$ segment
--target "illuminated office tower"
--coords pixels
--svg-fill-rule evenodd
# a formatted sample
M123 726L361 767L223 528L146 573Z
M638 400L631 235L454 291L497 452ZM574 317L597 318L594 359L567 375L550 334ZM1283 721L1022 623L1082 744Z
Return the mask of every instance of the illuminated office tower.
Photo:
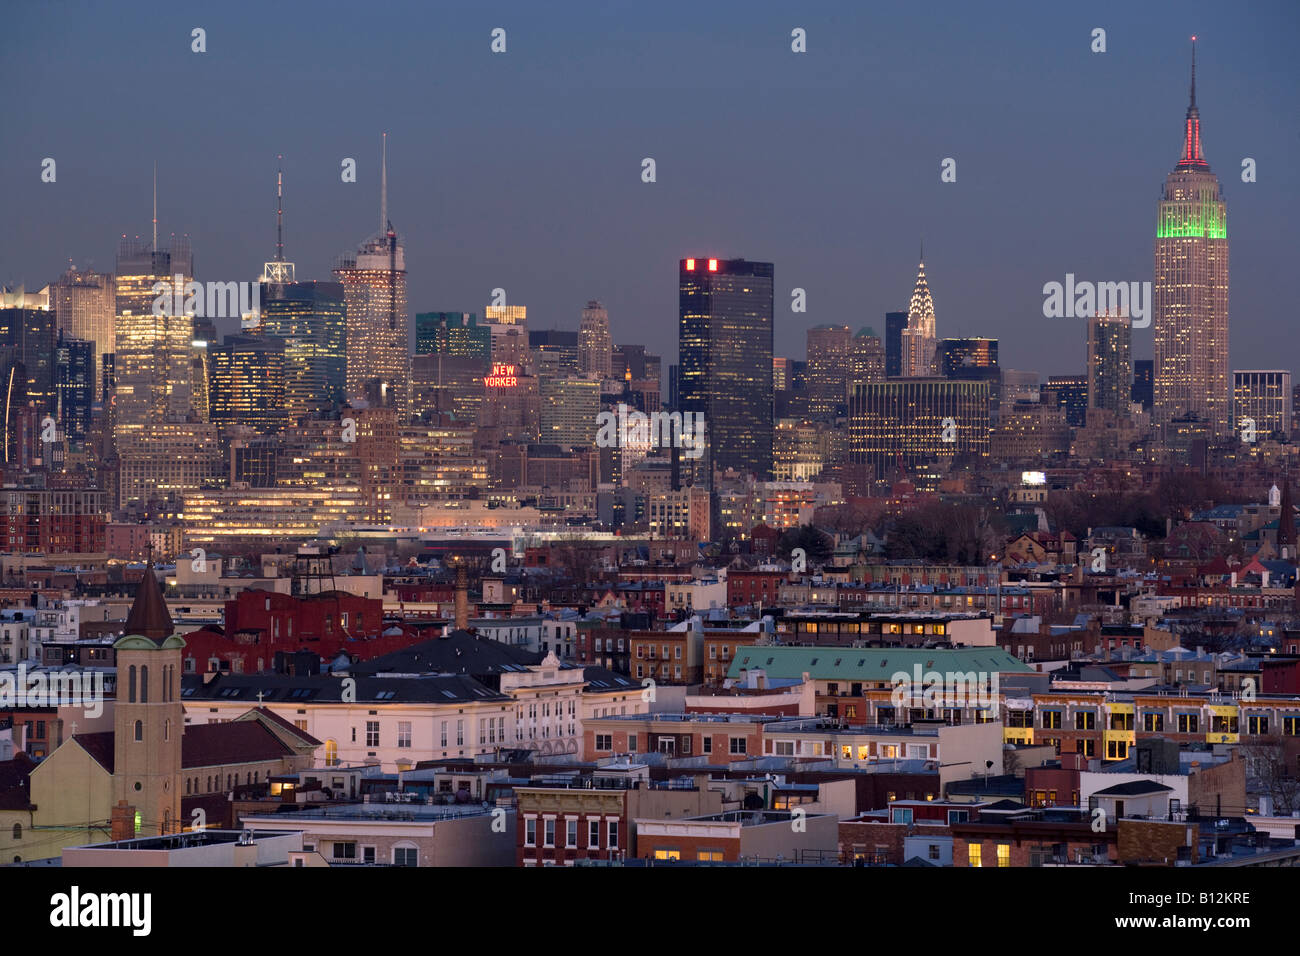
M386 157L386 133L381 180L380 231L361 244L356 255L342 259L333 273L342 281L347 311L346 352L346 391L348 400L396 408L400 422L408 420L410 404L410 350L404 248L387 214Z
M540 390L540 442L565 446L589 447L594 444L598 426L597 417L601 410L600 380L581 378L541 379Z
M678 410L705 416L705 444L702 473L712 488L713 473L729 469L770 481L773 462L773 263L688 257L679 261L679 337Z
M114 275L78 270L73 267L50 286L50 308L55 314L57 329L68 338L91 342L94 346L95 369L93 393L93 401L102 401L104 397L102 389L104 356L114 353L115 341L116 284Z
M877 382L886 380L887 355L884 344L872 327L864 327L854 337L850 347L848 377L846 385L846 398L853 382Z
M458 312L428 312L417 314L415 318L416 355L438 354L450 356L478 358L489 361L491 354L491 329L486 325L479 324L475 314Z
M1199 418L1214 434L1223 435L1230 426L1229 335L1229 257L1225 207L1218 180L1203 157L1195 85L1195 46L1193 42L1190 102L1186 113L1181 160L1167 177L1158 213L1153 292L1154 328L1154 409L1156 422L1164 426L1176 419Z
M933 300L929 289L922 256L908 312L908 325L901 332L901 374L906 377L924 377L936 374L936 320Z
M810 415L815 418L826 419L833 417L839 407L845 403L847 396L848 368L852 333L846 325L821 325L808 330L806 338L807 366L806 372Z
M936 461L958 459L983 461L989 454L989 390L987 382L952 381L938 378L903 378L874 383L855 383L852 387L849 415L849 449L850 487L858 481L884 478L901 465L905 470Z
M244 425L262 434L275 434L286 426L286 361L284 340L261 333L257 335L228 335L222 344L210 347L211 384L210 389L210 421L220 427Z
M1234 431L1239 433L1244 429L1243 419L1250 419L1253 423L1256 436L1261 440L1275 433L1288 437L1292 427L1292 374L1286 370L1238 370L1233 372L1234 384Z
M193 263L188 238L173 238L168 253L134 240L123 238L118 249L116 276L116 318L114 355L115 401L115 426L119 435L123 427L139 427L158 422L201 418L201 408L196 406L194 390L194 319L167 298L183 300L185 285L193 279ZM161 296L154 288L160 282L177 295Z
M1131 403L1133 372L1131 353L1131 324L1128 316L1096 314L1089 319L1087 329L1087 406L1089 410L1107 410L1118 415L1125 415Z
M527 307L518 305L510 306L494 306L490 305L484 307L484 322L491 326L527 326Z
M608 311L598 301L590 300L582 311L579 333L579 361L580 371L585 374L594 374L604 379L624 370L614 370L612 365L613 347L609 327Z

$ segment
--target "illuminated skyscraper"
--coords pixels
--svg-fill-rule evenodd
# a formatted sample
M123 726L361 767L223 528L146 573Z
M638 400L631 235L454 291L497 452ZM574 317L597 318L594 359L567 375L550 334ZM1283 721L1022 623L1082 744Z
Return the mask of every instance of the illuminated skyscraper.
M334 271L343 285L347 311L346 354L346 392L349 401L361 401L396 408L400 423L408 420L410 404L410 350L404 248L387 216L386 173L386 133L382 174L380 231L362 244L354 257L345 257Z
M886 380L886 370L887 358L884 344L871 327L864 327L855 336L850 344L848 375L846 386L845 403L852 390L852 385L857 382L882 382Z
M227 335L222 345L210 347L211 384L210 389L210 421L217 426L245 425L261 434L275 434L286 426L285 376L286 370L285 342L275 336L261 335Z
M808 330L806 339L809 415L819 419L830 419L847 400L849 355L853 335L847 325L821 325Z
M679 411L703 414L705 423L704 475L711 481L713 472L731 468L770 481L773 462L773 296L774 266L770 263L690 257L679 261Z
M153 308L160 298L184 301L185 287L193 278L193 259L187 238L173 238L168 252L161 252L136 240L123 238L120 244L116 272L116 319L114 355L114 376L116 381L115 418L117 429L201 417L194 395L194 320L172 301ZM163 282L171 294L161 296L154 286Z
M594 374L602 378L608 378L617 373L622 373L622 369L614 370L612 364L613 345L609 329L608 311L597 301L593 300L588 302L582 312L579 333L579 361L580 371L585 374Z
M1228 340L1229 263L1225 205L1218 180L1203 157L1195 85L1195 47L1193 38L1192 79L1180 161L1167 178L1158 214L1154 279L1154 409L1156 421L1165 426L1174 419L1199 418L1216 434L1226 434L1231 423Z
M55 312L57 329L69 338L92 342L94 346L95 369L93 395L95 401L103 400L102 384L104 356L114 353L115 345L116 285L114 275L71 269L50 286L50 309Z
M902 349L901 359L902 377L924 377L936 374L936 322L934 306L925 273L924 261L922 256L908 312L908 325L901 333Z

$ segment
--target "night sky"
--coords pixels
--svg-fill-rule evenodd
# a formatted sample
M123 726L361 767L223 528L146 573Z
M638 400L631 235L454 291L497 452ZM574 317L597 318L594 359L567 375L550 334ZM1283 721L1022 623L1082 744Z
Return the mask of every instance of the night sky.
M1293 0L1251 3L1053 3L589 2L51 3L8 0L0 17L0 83L7 94L0 164L5 227L0 233L0 282L40 289L68 264L112 271L118 236L150 234L151 164L158 161L159 234L190 233L200 280L254 279L274 251L276 154L284 154L287 252L301 278L329 279L332 262L378 228L380 132L389 135L389 211L406 247L410 311L482 310L495 286L529 310L529 328L576 328L584 302L597 297L608 307L615 342L643 343L673 362L677 337L677 259L687 255L755 258L776 263L776 353L803 358L806 329L827 322L883 328L883 312L907 308L922 238L940 337L982 334L1001 339L1002 366L1058 374L1084 370L1084 322L1042 318L1044 282L1151 280L1156 208L1164 178L1178 160L1188 94L1190 35L1198 34L1198 98L1206 157L1224 185L1231 253L1230 330L1233 368L1300 368L1295 272L1300 239L1298 4ZM1152 329L1134 331L1135 357L1150 357ZM790 312L791 288L807 289L808 312ZM342 158L357 159L358 183L340 182ZM808 53L791 53L792 28L806 28ZM507 53L490 53L492 28L507 30ZM1092 28L1106 28L1107 53L1090 52ZM642 157L656 159L658 182L641 183ZM57 160L57 183L40 182L42 158ZM943 158L957 159L957 182L939 182ZM1242 157L1257 160L1258 182L1241 182ZM207 30L207 53L191 53L192 28Z

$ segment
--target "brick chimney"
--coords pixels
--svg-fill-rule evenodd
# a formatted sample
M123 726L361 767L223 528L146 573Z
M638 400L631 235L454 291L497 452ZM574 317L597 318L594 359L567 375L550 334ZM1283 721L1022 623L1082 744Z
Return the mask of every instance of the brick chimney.
M135 808L129 805L125 800L120 800L111 812L111 820L110 837L113 842L128 840L135 838Z
M456 629L463 630L468 626L468 592L467 569L464 563L457 563L455 583L454 610L454 623Z

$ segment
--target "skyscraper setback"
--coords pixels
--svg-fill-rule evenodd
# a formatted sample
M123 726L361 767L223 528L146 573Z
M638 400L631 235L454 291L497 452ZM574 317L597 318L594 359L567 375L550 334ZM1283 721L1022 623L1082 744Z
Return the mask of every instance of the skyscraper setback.
M705 474L710 480L714 471L729 468L770 481L772 470L773 430L772 354L773 350L773 264L736 259L688 258L679 261L679 411L703 414L706 425Z
M410 404L410 354L404 249L387 214L386 159L386 133L381 182L380 231L362 243L354 257L345 257L334 271L343 285L347 311L346 352L346 390L348 400L395 407L400 423L408 420Z
M1194 37L1190 98L1186 116L1181 160L1167 178L1158 214L1154 280L1154 408L1156 421L1164 427L1174 420L1195 417L1206 423L1215 434L1226 434L1231 422L1228 340L1229 269L1225 203L1221 197L1220 184L1203 156L1196 99Z

